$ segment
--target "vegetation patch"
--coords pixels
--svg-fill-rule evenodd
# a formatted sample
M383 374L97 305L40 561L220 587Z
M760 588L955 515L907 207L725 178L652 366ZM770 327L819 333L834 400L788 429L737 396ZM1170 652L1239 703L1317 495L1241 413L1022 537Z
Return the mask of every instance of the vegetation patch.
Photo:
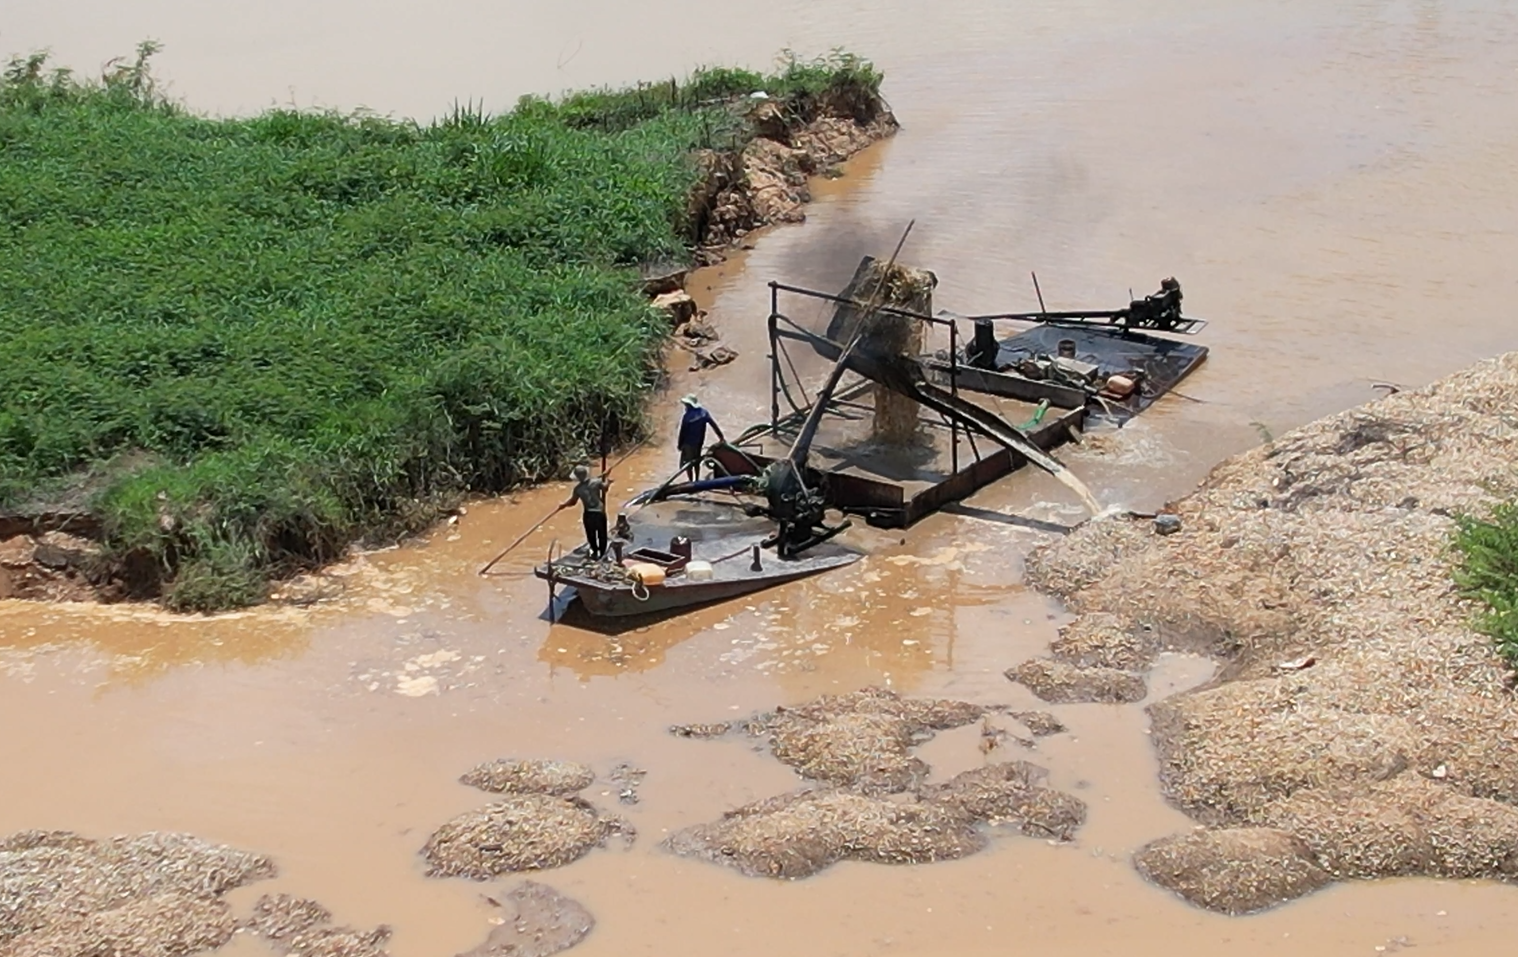
M1518 667L1518 501L1511 501L1494 507L1489 518L1464 517L1458 520L1454 541L1462 560L1455 571L1455 580L1465 594L1481 602L1485 608L1478 617L1478 627L1493 639L1508 661Z
M0 513L82 516L98 527L103 546L87 574L183 610L209 610L261 601L269 579L333 560L352 542L391 539L421 527L459 496L555 477L589 451L640 432L642 398L657 381L667 325L642 294L639 269L692 263L712 220L714 157L739 155L755 136L800 131L825 116L866 124L884 111L871 65L842 53L813 63L789 59L774 76L721 68L697 72L688 81L579 93L555 102L531 96L500 117L462 106L432 123L283 109L240 120L200 117L159 95L149 69L154 44L91 80L51 67L43 54L11 60L0 86ZM757 129L752 93L766 92L765 131Z

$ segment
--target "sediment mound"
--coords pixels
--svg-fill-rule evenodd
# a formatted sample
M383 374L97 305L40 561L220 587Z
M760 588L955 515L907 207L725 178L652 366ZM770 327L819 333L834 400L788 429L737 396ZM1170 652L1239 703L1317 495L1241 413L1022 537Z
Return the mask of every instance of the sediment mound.
M730 811L719 821L687 828L669 837L664 846L678 854L723 863L750 875L790 879L805 877L845 859L891 863L921 863L960 857L984 848L988 840L980 824L1009 824L1032 836L1068 840L1085 820L1086 806L1073 797L1043 786L1047 771L1021 760L981 767L936 785L924 785L931 768L909 752L937 732L983 721L982 739L999 740L1006 732L991 728L986 715L1002 709L953 700L904 698L889 690L871 687L840 695L825 695L801 705L782 707L740 722L672 726L677 736L707 738L736 734L769 739L772 754L805 777L834 787L792 791ZM1064 726L1045 712L1015 714L1036 735L1060 732Z
M502 759L478 765L459 778L461 783L489 792L517 794L535 793L566 796L587 788L595 780L595 773L589 768L579 763L542 760L514 760Z
M1485 362L1416 392L1405 392L1320 420L1219 465L1196 492L1170 507L1181 530L1162 536L1151 525L1119 518L1092 522L1029 556L1029 581L1066 599L1080 617L1059 653L1084 663L1132 659L1135 636L1151 636L1156 648L1210 653L1226 662L1217 682L1150 707L1166 796L1197 819L1216 826L1270 823L1294 834L1326 870L1344 878L1401 874L1505 876L1512 874L1512 813L1518 805L1518 708L1512 672L1488 638L1471 631L1471 611L1453 587L1447 551L1456 514L1478 512L1514 489L1513 462L1518 460L1518 358L1518 352ZM1225 899L1222 891L1193 899Z
M1048 779L1046 769L1023 761L1014 761L984 767L961 773L943 784L928 786L917 793L920 799L949 807L975 823L1014 824L1028 836L1068 841L1085 821L1087 810L1085 803L1070 795L1041 785Z
M1302 896L1329 884L1333 878L1316 863L1308 846L1293 834L1266 828L1237 828L1199 831L1155 841L1138 852L1133 861L1144 877L1199 906L1233 915L1256 912Z
M442 826L429 838L421 852L429 863L428 876L443 877L460 876L483 881L504 873L559 867L580 858L594 847L600 846L615 832L631 839L633 830L619 819L604 817L592 805L581 799L539 794L521 794L460 815Z
M1518 878L1518 808L1500 802L1467 796L1446 785L1411 774L1405 774L1362 791L1343 787L1300 791L1258 812L1257 819L1301 836L1327 871L1340 878L1371 878L1399 875L1431 875L1449 878Z
M774 756L810 779L838 785L853 785L868 793L889 793L907 790L926 778L929 769L926 763L908 753L914 742L910 725L903 719L882 714L844 714L821 721L792 717L780 718L771 729L771 745Z
M1152 665L1159 652L1159 644L1150 630L1141 627L1135 628L1114 615L1095 613L1084 615L1060 629L1059 637L1050 646L1051 657L1079 668L1101 668L1132 672L1146 669Z
M118 953L171 957L218 947L230 938L236 926L221 898L229 890L276 875L270 859L180 834L155 832L100 841L64 831L26 831L0 841L0 946L15 955L65 957Z
M1044 737L1064 732L1067 727L1054 716L1048 712L1038 711L1026 711L1024 712L1011 712L1010 716L1025 726L1034 737Z
M393 932L390 927L382 925L370 931L361 931L347 926L331 927L332 914L316 901L285 894L263 895L255 904L253 915L243 924L244 928L267 941L280 953L294 957L388 957L385 945Z
M963 857L984 847L986 841L966 815L939 803L872 797L844 790L801 790L769 798L728 812L721 820L676 832L665 843L674 853L724 864L751 876L791 879L807 877L843 859L893 863L919 863Z
M96 957L100 955L129 954L133 957L178 957L218 948L230 940L236 928L227 905L219 899L194 897L180 892L134 898L117 907L79 915L63 914L46 928L26 933L9 942L4 952L10 957Z
M961 701L903 698L890 690L870 687L842 695L825 695L799 706L781 707L738 724L686 725L672 727L671 732L685 737L716 737L735 729L756 737L767 737L774 756L808 779L871 793L892 793L914 788L927 776L928 766L909 753L911 748L931 738L935 732L971 724L989 712L986 707Z
M594 918L582 905L545 885L525 880L500 900L503 921L492 930L484 943L458 957L544 957L575 946L589 934L595 925Z
M1008 679L1023 684L1042 700L1052 703L1130 703L1142 700L1147 694L1146 682L1139 674L1103 667L1079 667L1068 662L1050 658L1032 658L1005 673Z

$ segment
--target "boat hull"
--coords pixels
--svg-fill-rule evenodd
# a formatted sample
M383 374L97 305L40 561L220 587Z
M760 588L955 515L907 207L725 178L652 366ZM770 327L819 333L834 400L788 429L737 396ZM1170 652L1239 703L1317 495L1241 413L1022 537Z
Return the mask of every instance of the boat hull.
M853 552L824 557L799 560L793 563L771 560L761 572L749 572L746 564L742 567L747 574L734 574L703 581L688 580L678 576L667 580L662 584L637 589L626 583L613 584L597 581L543 566L535 570L537 577L573 588L583 608L593 616L610 618L650 614L710 604L757 592L851 564L863 556Z

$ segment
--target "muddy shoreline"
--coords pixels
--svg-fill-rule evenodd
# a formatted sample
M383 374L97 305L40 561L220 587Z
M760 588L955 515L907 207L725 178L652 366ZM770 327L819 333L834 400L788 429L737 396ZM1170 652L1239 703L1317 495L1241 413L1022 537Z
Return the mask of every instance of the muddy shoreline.
M1164 796L1206 829L1157 841L1137 852L1134 863L1146 876L1200 905L1228 913L1254 912L1341 880L1402 876L1518 879L1518 706L1513 672L1489 638L1471 630L1473 610L1452 585L1448 549L1455 515L1475 513L1515 492L1511 463L1518 459L1518 353L1509 353L1439 381L1319 420L1218 465L1196 491L1164 509L1180 523L1115 519L1093 522L1029 555L1028 579L1078 613L1046 658L1026 662L1009 674L1049 700L1134 700L1109 694L1115 683L1142 685L1142 673L1162 650L1205 653L1224 665L1213 683L1149 706Z

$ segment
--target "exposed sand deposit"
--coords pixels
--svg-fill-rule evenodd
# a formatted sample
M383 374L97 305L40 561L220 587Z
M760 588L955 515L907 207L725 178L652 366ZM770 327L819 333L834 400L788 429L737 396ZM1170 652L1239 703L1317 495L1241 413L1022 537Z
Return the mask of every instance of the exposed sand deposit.
M683 737L718 737L733 730L768 739L773 756L807 778L833 787L797 790L738 807L715 822L682 829L664 843L672 852L727 865L749 875L785 879L808 877L843 859L902 865L956 859L984 849L989 841L980 824L1010 825L1031 836L1068 841L1087 817L1084 802L1046 786L1047 770L1021 760L994 764L961 773L941 784L924 784L932 769L910 751L940 731L966 726L999 709L960 701L904 698L889 690L872 687L841 695L825 695L799 706L783 707L740 723L675 726L670 732ZM1045 734L1056 733L1053 716L1035 712L1017 719ZM987 721L982 734L993 733Z
M1166 796L1194 818L1214 827L1274 828L1270 831L1215 831L1152 845L1137 856L1142 872L1199 904L1228 912L1250 911L1314 890L1319 871L1340 879L1404 875L1505 878L1518 876L1518 725L1513 674L1488 639L1469 628L1472 611L1452 587L1447 549L1455 514L1476 512L1518 490L1518 354L1507 354L1440 381L1320 420L1219 465L1197 491L1173 506L1181 530L1161 536L1151 523L1117 519L1093 523L1031 555L1029 580L1066 599L1081 617L1054 646L1055 661L1023 664L1016 673L1143 668L1159 649L1202 650L1227 662L1218 682L1150 706ZM1261 862L1301 859L1300 875L1260 883Z
M219 947L230 940L237 926L222 895L242 885L276 876L270 859L179 834L151 833L100 841L64 831L28 831L0 840L0 951L15 957L81 957L104 954L131 954L146 957L177 957Z
M604 815L587 801L574 794L595 780L591 768L570 762L504 759L479 765L459 777L460 783L507 795L504 799L454 818L431 835L422 850L431 877L460 876L482 881L506 873L559 867L579 859L614 834L621 834L630 844L636 833L625 821ZM639 775L623 786L623 797L634 791ZM620 767L612 774L622 782L628 779L627 770Z
M297 898L287 894L263 895L256 903L252 917L243 923L243 928L266 941L275 951L288 957L389 957L385 946L391 935L391 929L384 924L367 932L344 926L331 926L332 914L315 900Z
M509 760L503 759L478 765L460 777L461 783L489 792L514 794L535 793L565 796L582 790L594 782L595 776L590 768L577 763L539 760Z
M596 808L582 799L540 794L520 794L459 816L441 827L429 838L422 852L429 864L428 876L443 877L460 876L482 881L505 873L559 867L580 858L618 832L631 840L632 833L622 822L600 815Z

